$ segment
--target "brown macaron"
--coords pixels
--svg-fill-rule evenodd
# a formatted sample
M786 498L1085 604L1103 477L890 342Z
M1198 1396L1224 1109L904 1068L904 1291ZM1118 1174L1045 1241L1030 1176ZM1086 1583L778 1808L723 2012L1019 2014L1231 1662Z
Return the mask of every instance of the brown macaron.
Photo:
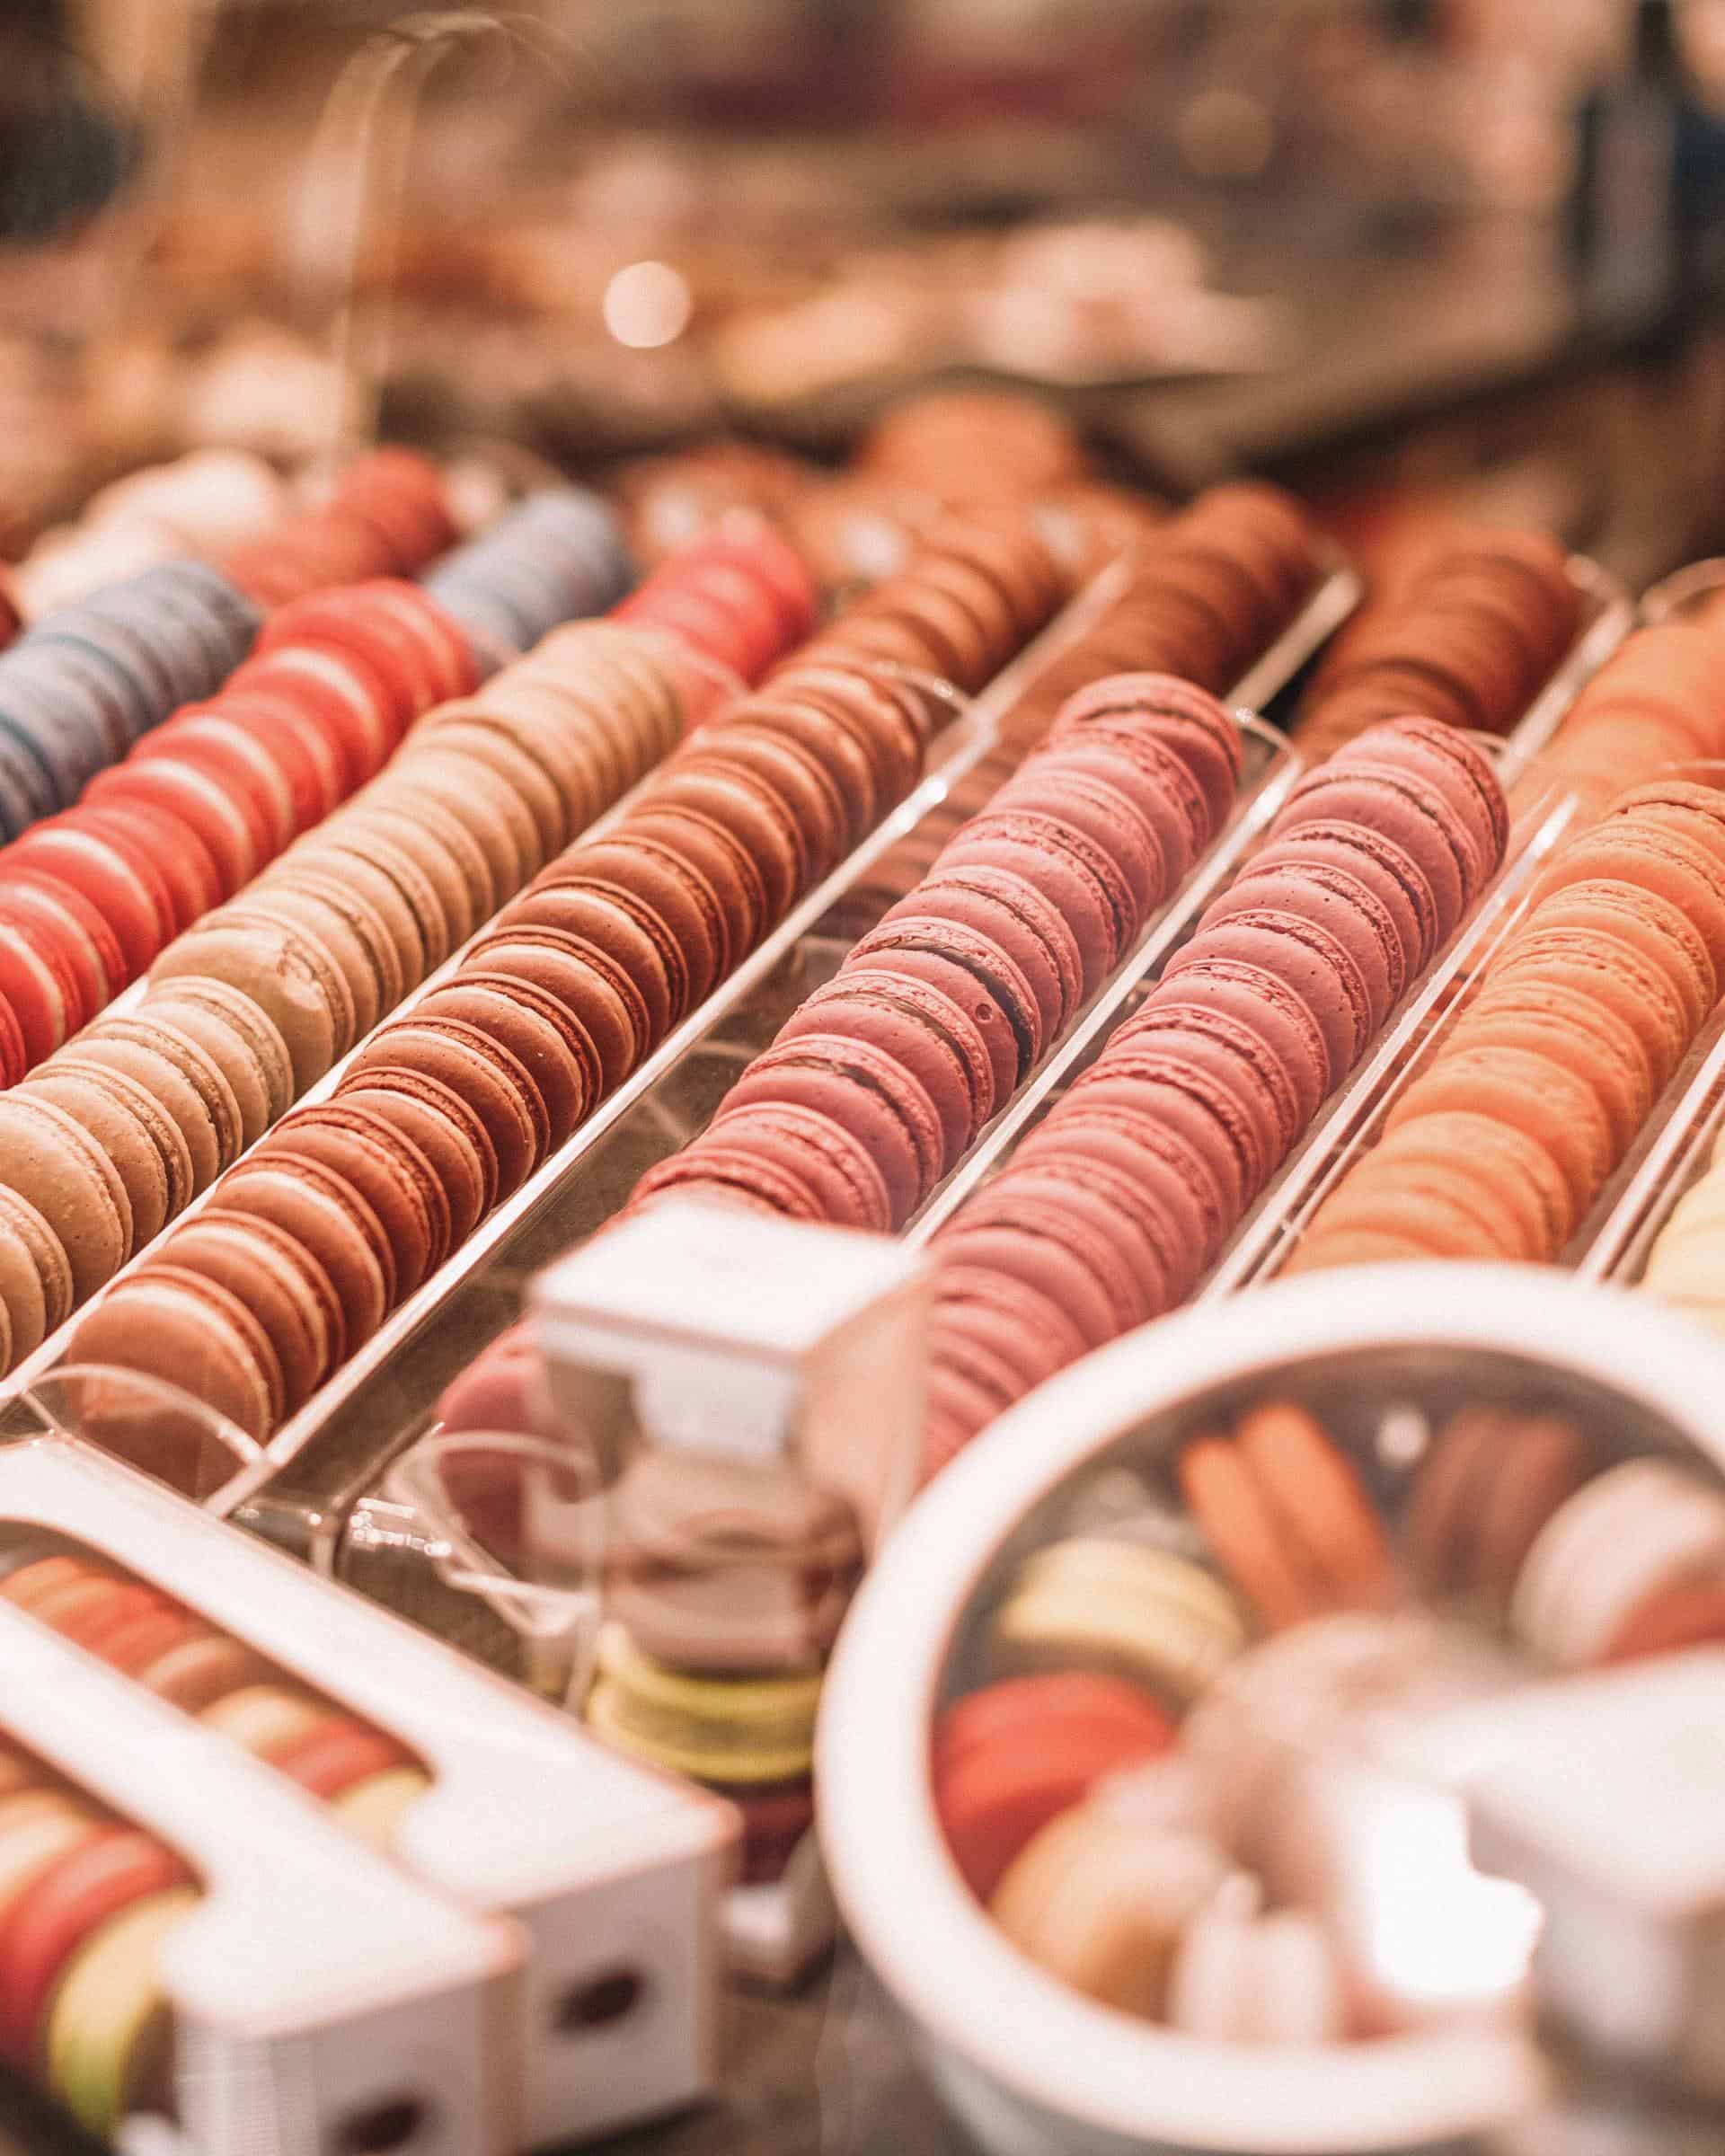
M295 1094L292 1059L279 1029L257 1003L223 982L183 976L146 995L146 1013L170 1021L217 1064L233 1091L241 1111L244 1144L248 1146L291 1105Z
M380 1108L345 1097L299 1111L279 1126L271 1143L271 1155L283 1162L314 1161L340 1176L364 1198L381 1223L394 1258L396 1302L406 1298L448 1255L454 1244L455 1218L448 1192L429 1155Z
M233 1295L252 1314L269 1338L283 1374L283 1415L292 1415L346 1356L346 1318L335 1286L299 1239L264 1218L213 1206L167 1236L154 1261L199 1275Z
M548 1149L560 1146L597 1103L604 1088L603 1066L596 1044L577 1018L551 995L516 976L465 966L417 1005L414 1015L424 1021L450 1018L471 1024L517 1057L530 1075L544 1101L548 1121Z
M378 1117L398 1140L413 1147L429 1163L449 1209L449 1249L458 1249L496 1201L499 1181L498 1158L483 1124L468 1104L448 1087L413 1070L384 1065L358 1072L345 1080L332 1107L354 1109Z
M473 968L514 976L548 995L577 1021L593 1042L600 1057L603 1092L612 1092L650 1051L655 1040L647 1003L625 970L587 939L553 930L522 925L496 931L475 942L466 962Z
M277 1157L270 1140L234 1170L221 1183L218 1202L223 1209L264 1219L294 1239L332 1284L346 1320L347 1351L350 1354L376 1331L395 1300L394 1259L391 1244L376 1215L349 1180L322 1164L296 1154Z
M544 1100L530 1072L512 1052L474 1025L450 1018L420 1018L417 1012L383 1028L357 1058L349 1076L381 1067L412 1069L447 1087L468 1103L484 1127L497 1158L499 1199L514 1193L544 1159L550 1144L550 1120Z
M133 1218L126 1184L99 1140L62 1108L22 1089L0 1096L0 1184L35 1208L58 1238L71 1268L75 1302L83 1302L123 1266L133 1247Z
M140 1112L136 1098L142 1091L114 1074L90 1067L61 1069L52 1057L22 1082L21 1096L50 1103L73 1119L98 1144L124 1185L131 1212L133 1248L144 1248L190 1198L190 1166L182 1138L157 1103L153 1116Z
M164 1381L200 1400L255 1441L269 1436L285 1411L286 1382L264 1325L238 1297L203 1276L154 1260L115 1285L75 1330L68 1356L75 1363L114 1365Z
M74 1286L70 1264L62 1243L47 1219L18 1193L0 1185L0 1301L7 1313L9 1343L7 1368L33 1352L49 1334L63 1323L73 1309Z
M356 1037L353 996L323 948L288 923L243 903L226 906L171 944L151 972L153 985L189 976L218 979L254 1002L272 1021L289 1051L296 1094L315 1082L350 1047Z

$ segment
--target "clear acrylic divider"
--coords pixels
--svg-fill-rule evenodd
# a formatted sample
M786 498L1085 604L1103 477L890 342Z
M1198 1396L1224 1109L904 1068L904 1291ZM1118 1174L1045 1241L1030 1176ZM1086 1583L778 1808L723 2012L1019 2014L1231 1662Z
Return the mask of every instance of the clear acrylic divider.
M1537 697L1505 738L1500 773L1506 790L1515 784L1535 755L1547 747L1583 689L1637 624L1637 606L1624 584L1589 556L1572 555L1568 563L1570 577L1584 598L1584 620L1574 643Z
M394 1463L385 1484L388 1497L411 1511L424 1531L423 1552L447 1586L485 1602L518 1643L519 1663L514 1674L542 1698L578 1711L590 1681L601 1613L605 1535L605 1494L596 1462L580 1445L498 1432L434 1436L415 1445Z
M213 1503L262 1456L260 1445L231 1421L179 1386L111 1365L62 1365L29 1385L20 1395L19 1407L41 1436L66 1436L91 1443L199 1505Z

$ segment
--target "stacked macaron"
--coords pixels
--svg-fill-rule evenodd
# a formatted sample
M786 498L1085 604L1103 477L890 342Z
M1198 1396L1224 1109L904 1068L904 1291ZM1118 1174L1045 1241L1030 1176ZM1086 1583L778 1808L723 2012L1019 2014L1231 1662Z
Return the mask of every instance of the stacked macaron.
M93 775L126 755L179 705L211 695L252 647L261 620L257 611L221 574L200 564L182 561L151 569L48 615L0 656L0 836L13 839L38 821L70 806Z
M1554 1259L1586 1215L1713 1009L1725 968L1725 797L1700 784L1657 782L1629 791L1605 817L1561 849L1535 888L1524 919L1494 955L1426 1068L1395 1100L1381 1138L1321 1205L1293 1254L1290 1271L1411 1257L1496 1258L1543 1262Z
M745 1878L750 1884L777 1878L812 1820L812 1743L822 1668L861 1573L862 1551L856 1522L846 1502L786 1463L740 1462L703 1454L648 1452L632 1462L606 1497L605 1596L609 1619L586 1713L591 1726L615 1747L710 1787L738 1803L745 1819Z
M712 1125L680 1153L649 1172L635 1194L642 1201L671 1189L693 1190L829 1224L886 1231L900 1228L1070 1024L1209 844L1231 810L1242 756L1237 722L1205 692L1172 678L1138 675L1100 683L1066 704L1048 745L950 843L927 876L854 949L833 982L812 996L728 1093Z
M560 631L530 659L495 676L473 702L444 705L423 722L387 772L232 901L210 911L157 959L149 993L132 1014L99 1020L0 1106L0 1156L9 1166L54 1100L63 1153L98 1127L85 1067L94 1056L142 1088L106 1105L102 1127L111 1161L124 1122L143 1177L151 1150L193 1154L189 1178L168 1161L170 1195L108 1223L75 1278L72 1303L80 1303L248 1147L246 1164L224 1188L224 1206L272 1205L278 1176L294 1187L317 1179L299 1164L303 1118L265 1135L294 1100L346 1055L526 877L573 815L589 821L666 751L682 726L675 682L644 639L607 623ZM491 1133L469 1136L460 1101L453 1103L457 1164L408 1140L385 1154L398 1246L393 1250L364 1196L326 1257L338 1308L304 1384L296 1349L278 1348L288 1378L213 1403L259 1435L325 1378L498 1197L509 1192L598 1097L599 1053L572 1018L547 1019L544 992L525 982L487 1002L479 980L480 1023L443 1031L447 1003L472 1017L475 985L465 975L424 1005L425 1018L382 1029L352 1084L363 1087L376 1065L416 1069L429 1038L433 1064L451 1059L456 1091L492 1115ZM32 1198L60 1236L84 1228L88 1181L73 1205L64 1170ZM169 1375L196 1364L164 1362L166 1326L144 1330L134 1365ZM81 1332L74 1354L125 1363L97 1315ZM146 1307L155 1290L147 1273L118 1290L119 1311ZM322 1252L319 1232L289 1203L287 1226ZM177 1236L158 1252L163 1268L180 1268ZM203 1312L206 1330L223 1335L222 1316ZM345 1180L368 1189L368 1173L353 1167ZM526 1050L531 1074L504 1042Z
M1626 786L1653 778L1674 764L1725 757L1725 706L1717 691L1721 667L1725 662L1725 622L1715 616L1660 623L1630 636L1582 692L1549 748L1535 759L1522 784L1530 792L1553 785L1580 796L1586 814L1597 815Z
M1645 1289L1684 1308L1712 1330L1725 1331L1725 1138L1714 1143L1707 1170L1683 1193L1649 1251L1641 1285Z
M1181 1304L1317 1114L1497 870L1508 839L1508 817L1492 767L1471 740L1438 722L1409 719L1374 729L1296 786L1266 844L1230 889L1216 901L1143 1003L996 1177L954 1215L932 1245L939 1260L924 1464L931 1475L1001 1411L1080 1355Z
M342 1821L376 1846L387 1846L402 1812L430 1786L430 1777L399 1741L299 1682L179 1601L137 1577L76 1551L22 1545L0 1560L0 1595L155 1695L242 1745L331 1807ZM20 2064L26 2002L0 1981L0 2055Z
M261 458L233 449L205 449L129 474L96 492L84 507L76 524L44 533L16 569L16 586L22 609L31 620L161 561L187 556L213 558L259 537L285 513L286 490L279 475Z
M1539 532L1483 528L1446 535L1416 556L1333 642L1303 702L1296 727L1302 754L1318 762L1382 719L1419 714L1462 728L1502 735L1519 719L1576 638L1582 604L1561 544Z
M169 1935L198 1906L200 1890L178 1853L56 1779L37 1759L0 1739L0 2058L50 2093L89 2133L105 2140L133 2111L166 2112L172 2103L170 2012L156 1976L157 1956Z
M259 537L226 552L219 563L229 580L261 608L275 608L321 588L390 577L411 577L454 544L458 535L447 502L441 473L429 460L402 447L373 451L341 473L326 500L283 521Z
M11 1084L86 1024L176 938L235 892L383 764L412 722L433 702L463 694L474 679L470 647L453 623L411 585L382 582L301 601L273 616L257 653L212 697L208 675L182 680L177 715L143 737L122 760L94 775L74 807L39 824L0 853L0 1074ZM39 639L51 639L58 615L26 639L6 663L24 661ZM150 572L152 578L215 576L189 563ZM158 596L152 618L173 619Z
M581 488L566 487L536 491L500 518L493 526L438 564L423 579L423 588L461 625L482 654L501 658L529 649L562 622L600 614L623 597L632 574L620 525L601 499Z

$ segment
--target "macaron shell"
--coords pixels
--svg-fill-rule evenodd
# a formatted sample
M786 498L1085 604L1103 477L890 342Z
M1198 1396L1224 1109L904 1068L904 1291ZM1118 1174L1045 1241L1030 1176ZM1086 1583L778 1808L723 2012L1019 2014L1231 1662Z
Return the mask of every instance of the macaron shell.
M25 1082L24 1097L47 1102L75 1122L98 1144L125 1188L134 1247L141 1247L154 1239L170 1216L171 1198L175 1195L165 1162L149 1125L142 1120L117 1085L106 1084L94 1072L60 1074L51 1063ZM190 1162L177 1196L182 1206L190 1193Z
M167 1381L198 1397L254 1440L267 1437L280 1415L285 1389L280 1365L263 1328L242 1302L213 1283L156 1259L117 1284L77 1327L67 1354L71 1362L112 1365Z
M0 1098L0 1175L10 1191L39 1212L63 1248L71 1270L75 1303L84 1300L119 1270L132 1249L133 1225L130 1204L123 1180L99 1144L65 1110L17 1090Z

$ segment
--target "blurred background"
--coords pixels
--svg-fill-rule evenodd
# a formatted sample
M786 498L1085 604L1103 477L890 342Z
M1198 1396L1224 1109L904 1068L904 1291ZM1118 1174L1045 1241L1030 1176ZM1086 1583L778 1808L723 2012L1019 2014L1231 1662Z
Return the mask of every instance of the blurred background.
M288 461L330 446L338 361L376 376L389 430L433 444L484 437L579 472L719 431L830 455L891 395L951 375L1028 384L1061 400L1128 475L1177 493L1237 467L1267 471L1305 490L1353 537L1443 496L1561 526L1638 580L1725 539L1725 367L1714 304L1725 277L1725 0L525 0L494 12L330 0L7 0L0 14L0 544L40 526L113 472L202 441L243 441Z

